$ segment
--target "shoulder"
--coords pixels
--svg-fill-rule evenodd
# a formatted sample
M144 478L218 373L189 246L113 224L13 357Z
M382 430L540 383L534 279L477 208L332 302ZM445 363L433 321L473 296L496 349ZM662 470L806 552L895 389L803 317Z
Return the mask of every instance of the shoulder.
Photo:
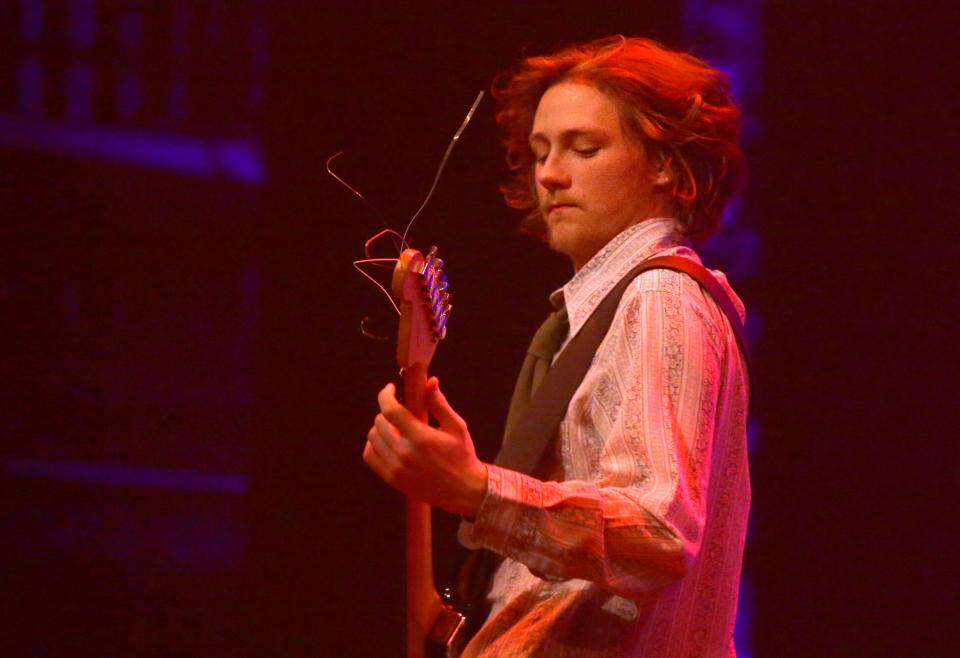
M660 297L664 298L661 302L709 311L712 316L720 312L718 304L694 276L674 269L663 267L644 270L628 285L621 300L621 306L632 303L637 304ZM705 276L712 278L723 290L732 303L741 321L745 321L746 313L744 304L730 285L725 274L721 270L705 269L693 250L683 249L678 255L702 268Z
M700 353L705 350L719 359L725 351L733 336L730 325L717 303L692 276L672 269L657 268L643 271L627 287L619 303L614 322L618 337L646 350L658 345L668 353ZM721 272L710 272L730 294L742 318L743 314L742 304L730 288Z
M691 276L680 271L663 267L645 270L635 277L626 287L619 303L618 312L650 305L677 309L702 306L705 301L705 295L699 283ZM691 259L695 263L699 265L699 260Z

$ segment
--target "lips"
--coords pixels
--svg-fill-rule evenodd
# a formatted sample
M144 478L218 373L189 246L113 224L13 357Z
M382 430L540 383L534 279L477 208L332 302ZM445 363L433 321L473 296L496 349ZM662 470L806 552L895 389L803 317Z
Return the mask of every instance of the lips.
M568 208L572 208L576 205L568 203L554 203L547 206L547 213L550 214L556 210L560 210Z

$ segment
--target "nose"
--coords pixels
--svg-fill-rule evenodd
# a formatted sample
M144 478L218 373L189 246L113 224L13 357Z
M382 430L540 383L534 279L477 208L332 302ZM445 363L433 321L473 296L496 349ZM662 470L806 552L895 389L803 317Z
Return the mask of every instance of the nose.
M537 183L548 191L554 191L567 188L571 185L570 175L566 172L555 153L550 153L543 162L538 164L535 175Z

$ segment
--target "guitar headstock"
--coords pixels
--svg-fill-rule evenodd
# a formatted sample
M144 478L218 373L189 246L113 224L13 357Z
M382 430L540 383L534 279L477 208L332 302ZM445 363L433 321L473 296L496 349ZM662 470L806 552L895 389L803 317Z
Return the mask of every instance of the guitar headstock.
M437 247L433 247L425 256L415 249L404 249L398 260L392 279L392 290L401 311L397 353L398 365L403 369L418 363L428 366L438 344L446 335L448 318L452 309L446 276L443 267L443 261L436 257Z

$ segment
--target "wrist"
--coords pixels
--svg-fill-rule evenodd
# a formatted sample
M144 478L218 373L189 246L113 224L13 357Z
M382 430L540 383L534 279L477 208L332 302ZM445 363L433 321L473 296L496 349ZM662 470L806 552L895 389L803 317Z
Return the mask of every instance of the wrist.
M460 511L460 515L468 521L473 521L479 512L487 492L488 484L488 479L487 464L478 461L470 471L469 475L466 479L466 494L463 507Z

